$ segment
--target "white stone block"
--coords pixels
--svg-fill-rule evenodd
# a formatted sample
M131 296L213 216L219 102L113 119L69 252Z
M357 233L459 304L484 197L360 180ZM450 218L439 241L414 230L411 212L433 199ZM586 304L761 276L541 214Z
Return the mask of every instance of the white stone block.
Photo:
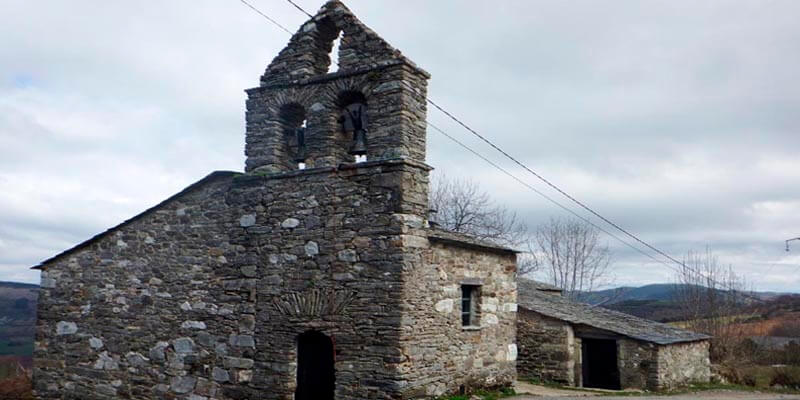
M305 247L305 251L307 256L312 257L319 254L319 247L317 243L313 241L310 241L306 243Z
M447 300L442 300L436 303L435 305L435 309L437 312L444 313L449 313L453 311L454 302L453 299L445 299Z
M489 312L496 312L498 308L498 300L495 298L486 298L482 305L482 311Z
M255 225L256 221L256 215L254 214L246 214L248 215L243 215L240 219L240 226L245 228L250 227Z
M201 321L186 321L181 324L181 328L186 329L195 329L202 330L206 329L206 325L205 322Z
M516 344L509 344L508 346L507 357L507 361L514 361L517 359L518 353L518 349Z
M298 219L294 218L287 218L281 223L281 227L286 229L290 229L295 228L299 226L300 222Z
M42 276L40 284L42 288L55 288L56 286L56 279L50 278L43 276Z
M58 336L75 334L78 330L77 325L73 322L61 321L56 324L56 333Z
M415 248L425 248L429 247L429 243L427 238L419 236L411 235L401 235L402 243L404 247Z
M104 344L102 340L98 338L94 337L93 337L89 339L89 345L91 348L96 350L102 348Z

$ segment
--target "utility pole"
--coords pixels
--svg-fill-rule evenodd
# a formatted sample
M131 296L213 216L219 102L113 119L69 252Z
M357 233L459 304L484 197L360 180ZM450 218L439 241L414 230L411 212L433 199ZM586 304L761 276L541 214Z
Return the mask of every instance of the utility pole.
M790 241L794 241L796 240L800 241L800 237L795 238L789 239L785 241L786 245L786 251L788 252L790 251L789 244Z

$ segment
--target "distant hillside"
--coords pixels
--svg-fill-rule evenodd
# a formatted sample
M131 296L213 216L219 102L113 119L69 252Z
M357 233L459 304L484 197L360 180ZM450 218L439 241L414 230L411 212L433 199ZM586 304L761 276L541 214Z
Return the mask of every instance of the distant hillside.
M687 285L667 284L652 284L639 287L623 287L599 291L579 293L577 300L592 304L601 304L603 307L654 320L663 321L672 321L684 319L682 311L675 303L677 292L682 289L686 289ZM768 292L752 292L751 295L765 300L773 300L785 295L784 293ZM719 295L724 295L726 291L719 291Z
M40 285L26 283L16 282L12 282L0 281L0 290L2 290L2 288L14 288L31 289L38 290Z
M652 284L639 287L622 287L600 291L586 292L579 294L579 300L585 302L593 304L599 303L610 304L634 300L638 301L642 300L661 301L673 301L676 296L676 292L680 289L689 287L688 285L666 284ZM767 300L788 294L789 293L767 292L750 292L752 296ZM720 295L726 291L719 291Z
M35 285L15 282L0 282L0 356L8 355L21 356L32 356L33 342L35 336L36 314L39 287Z
M652 284L640 287L623 287L591 292L584 292L579 295L579 300L585 302L593 304L601 303L612 304L627 301L636 300L640 301L645 300L671 301L675 298L676 284Z

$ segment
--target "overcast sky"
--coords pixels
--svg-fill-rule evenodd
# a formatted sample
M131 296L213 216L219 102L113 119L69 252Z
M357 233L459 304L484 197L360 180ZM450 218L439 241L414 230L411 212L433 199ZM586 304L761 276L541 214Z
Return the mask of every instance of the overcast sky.
M567 191L626 228L678 258L688 250L709 248L759 290L800 291L800 241L787 254L783 240L800 235L800 23L800 1L614 1L352 0L345 3L369 26L431 74L429 96ZM255 86L268 63L287 42L288 35L236 0L173 0L160 2L0 0L0 195L0 279L38 283L38 273L27 268L146 209L215 170L244 170L244 89ZM449 176L472 175L500 202L514 209L532 226L565 213L429 129L428 163ZM614 251L615 284L639 284L674 281L672 270L605 238ZM544 186L508 163L432 108L428 119L544 190ZM256 6L294 32L306 17L284 0L250 0ZM321 1L296 0L313 13Z

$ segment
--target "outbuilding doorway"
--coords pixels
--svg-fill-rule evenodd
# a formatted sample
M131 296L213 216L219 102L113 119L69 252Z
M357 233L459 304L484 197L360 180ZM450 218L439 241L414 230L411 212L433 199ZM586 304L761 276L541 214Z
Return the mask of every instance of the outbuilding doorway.
M592 339L582 338L582 374L584 387L608 389L613 390L620 390L620 377L617 359L617 345L616 340L608 339Z
M335 384L334 355L334 347L331 338L318 331L309 331L298 336L297 387L294 400L333 400Z

